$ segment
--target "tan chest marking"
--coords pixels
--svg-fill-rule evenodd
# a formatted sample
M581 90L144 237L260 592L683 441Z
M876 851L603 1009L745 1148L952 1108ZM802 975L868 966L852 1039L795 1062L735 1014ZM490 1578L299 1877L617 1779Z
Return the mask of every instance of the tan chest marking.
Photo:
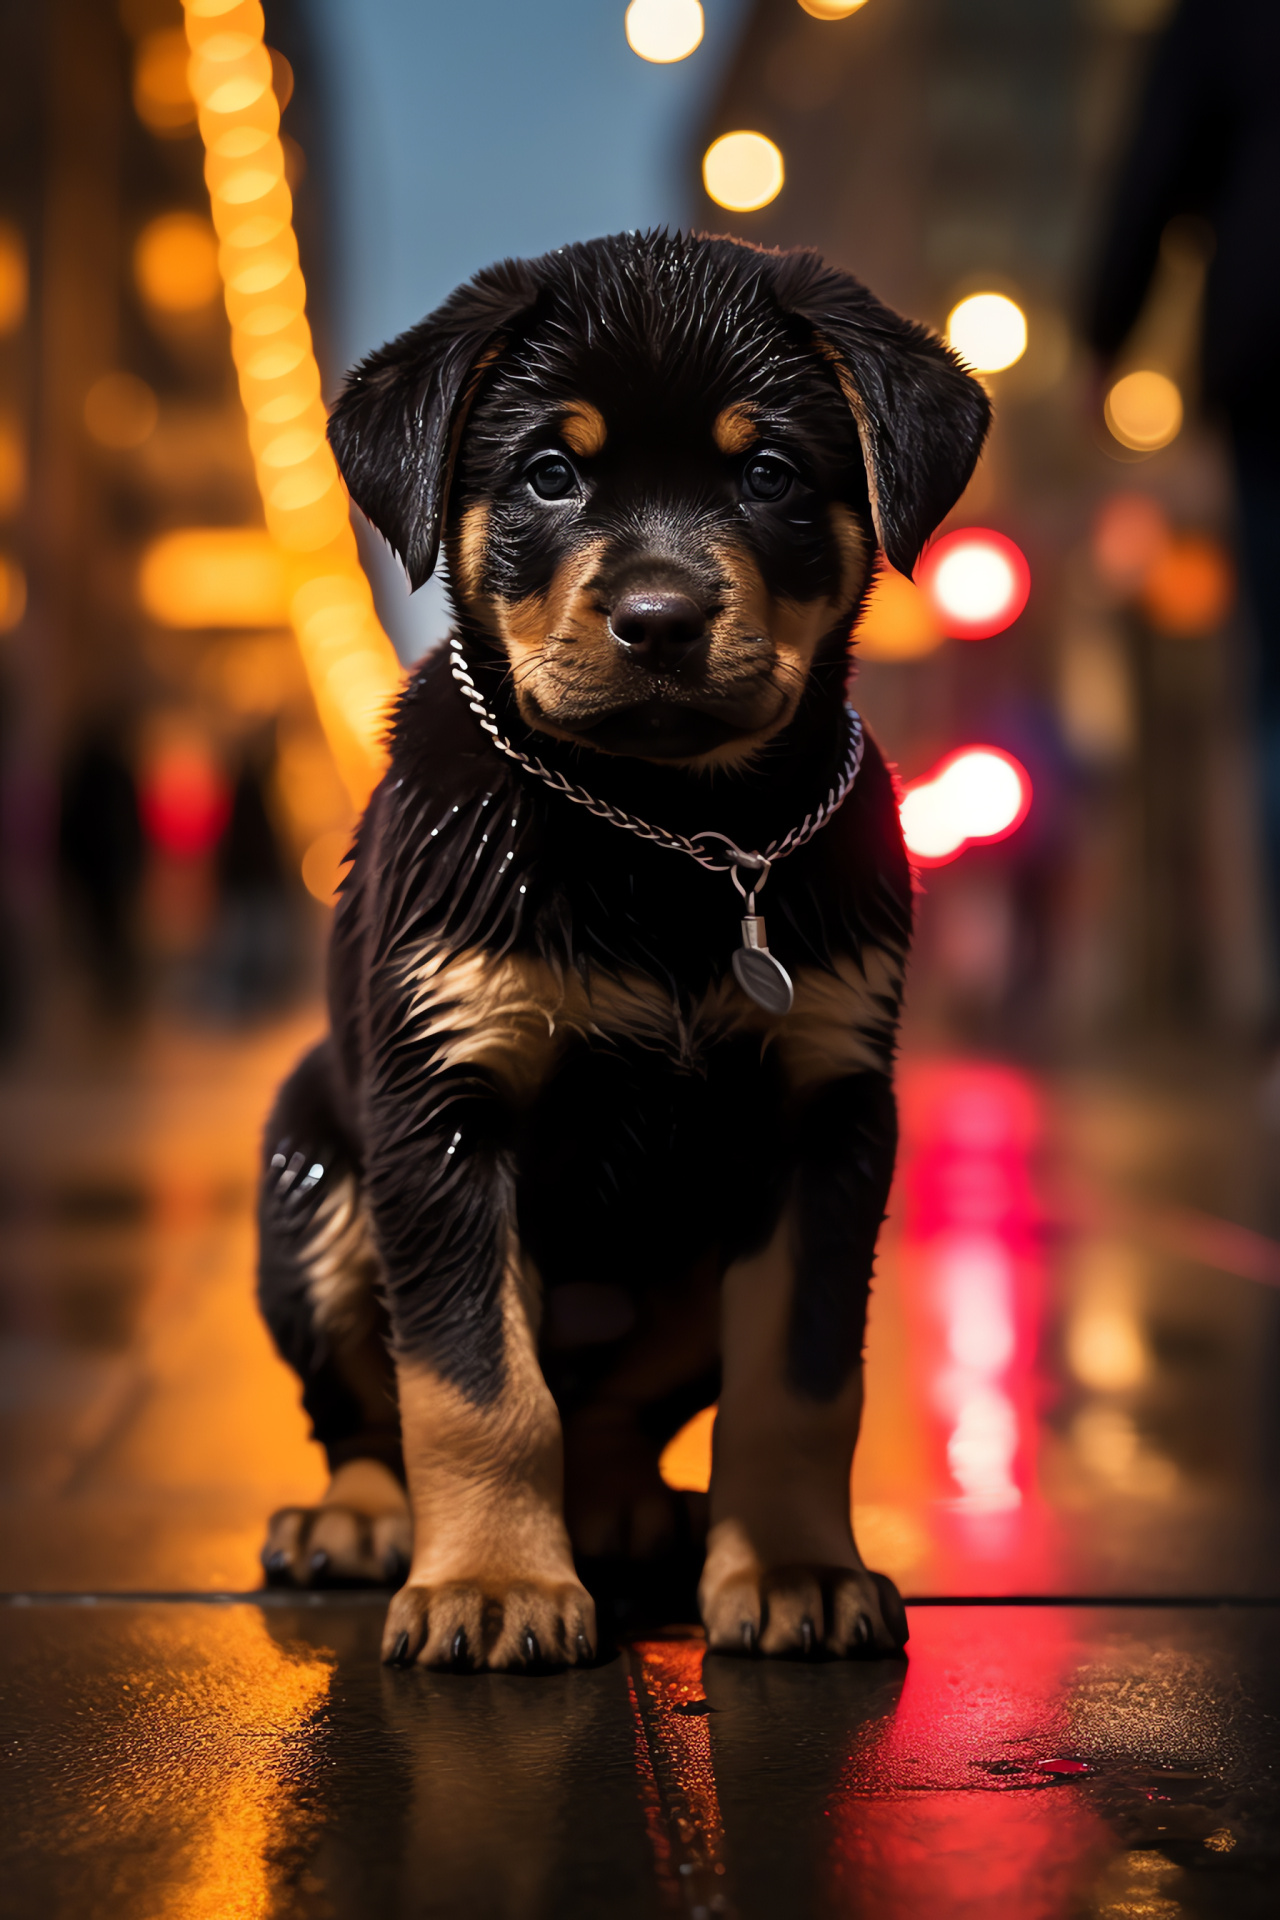
M724 976L692 1010L683 1011L660 984L644 975L593 975L588 986L575 971L561 972L534 958L493 956L479 949L453 954L437 947L418 953L405 974L411 997L409 1025L415 1041L434 1040L436 1071L473 1070L487 1075L508 1097L522 1104L534 1098L565 1046L574 1040L629 1040L686 1066L696 1066L712 1045L738 1032L759 1035L762 1049L775 1047L790 1089L801 1093L848 1074L885 1068L883 1033L896 1017L903 972L903 956L884 949L865 948L863 968L850 957L839 958L834 975L811 967L797 970L793 1011L782 1018L770 1016L746 999L731 975Z

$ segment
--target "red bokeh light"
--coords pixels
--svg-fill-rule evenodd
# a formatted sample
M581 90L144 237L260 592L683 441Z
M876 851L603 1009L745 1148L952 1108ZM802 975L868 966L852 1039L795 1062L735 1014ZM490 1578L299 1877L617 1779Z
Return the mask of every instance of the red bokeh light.
M1020 549L1008 537L987 528L964 528L944 536L927 550L915 575L948 636L970 640L986 639L1005 630L1020 616L1028 600L1031 583L1030 569Z
M160 852L173 859L188 861L198 859L213 850L225 827L230 813L230 798L225 781L209 756L186 744L159 753L144 775L139 794L140 813L147 837Z
M1014 833L1026 817L1032 801L1032 786L1027 772L1013 756L996 747L975 745L958 749L938 763L930 773L904 787L900 802L900 813L906 846L917 866L938 866L952 861L969 846L994 843Z

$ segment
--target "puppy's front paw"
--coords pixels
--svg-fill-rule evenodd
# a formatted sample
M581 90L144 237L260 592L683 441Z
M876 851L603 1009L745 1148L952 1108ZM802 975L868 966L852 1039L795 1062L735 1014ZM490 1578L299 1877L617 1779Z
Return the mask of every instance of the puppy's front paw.
M895 1585L886 1577L863 1568L802 1563L765 1566L751 1553L724 1550L714 1537L698 1594L709 1650L722 1653L792 1657L869 1657L899 1653L909 1637L905 1612Z
M424 1584L409 1582L390 1603L383 1639L382 1658L387 1665L420 1665L466 1671L534 1672L589 1664L596 1651L595 1606L588 1592L574 1579L559 1581L543 1578L501 1580L481 1577Z

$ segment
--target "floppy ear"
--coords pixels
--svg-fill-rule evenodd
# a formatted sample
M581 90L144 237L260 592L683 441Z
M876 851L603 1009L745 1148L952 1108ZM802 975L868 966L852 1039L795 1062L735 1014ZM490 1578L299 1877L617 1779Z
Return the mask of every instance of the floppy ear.
M891 564L909 577L927 539L963 492L981 451L992 413L987 393L945 344L923 327L904 319L882 304L854 277L827 267L815 253L780 254L771 277L772 293L782 306L811 325L817 348L830 360L855 419L865 462L872 513L880 545Z
M414 589L423 585L435 568L457 440L478 380L499 349L504 332L535 304L540 286L530 262L507 261L478 273L432 314L360 363L349 375L328 420L328 438L353 500L399 555Z

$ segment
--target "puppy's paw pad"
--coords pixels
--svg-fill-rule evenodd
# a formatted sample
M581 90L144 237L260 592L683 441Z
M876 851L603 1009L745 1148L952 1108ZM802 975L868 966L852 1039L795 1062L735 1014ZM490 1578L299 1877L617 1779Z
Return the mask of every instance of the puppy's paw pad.
M596 1633L594 1603L577 1581L527 1580L502 1581L479 1578L424 1585L411 1582L395 1595L388 1610L382 1657L387 1664L467 1671L543 1672L589 1663L595 1657Z

